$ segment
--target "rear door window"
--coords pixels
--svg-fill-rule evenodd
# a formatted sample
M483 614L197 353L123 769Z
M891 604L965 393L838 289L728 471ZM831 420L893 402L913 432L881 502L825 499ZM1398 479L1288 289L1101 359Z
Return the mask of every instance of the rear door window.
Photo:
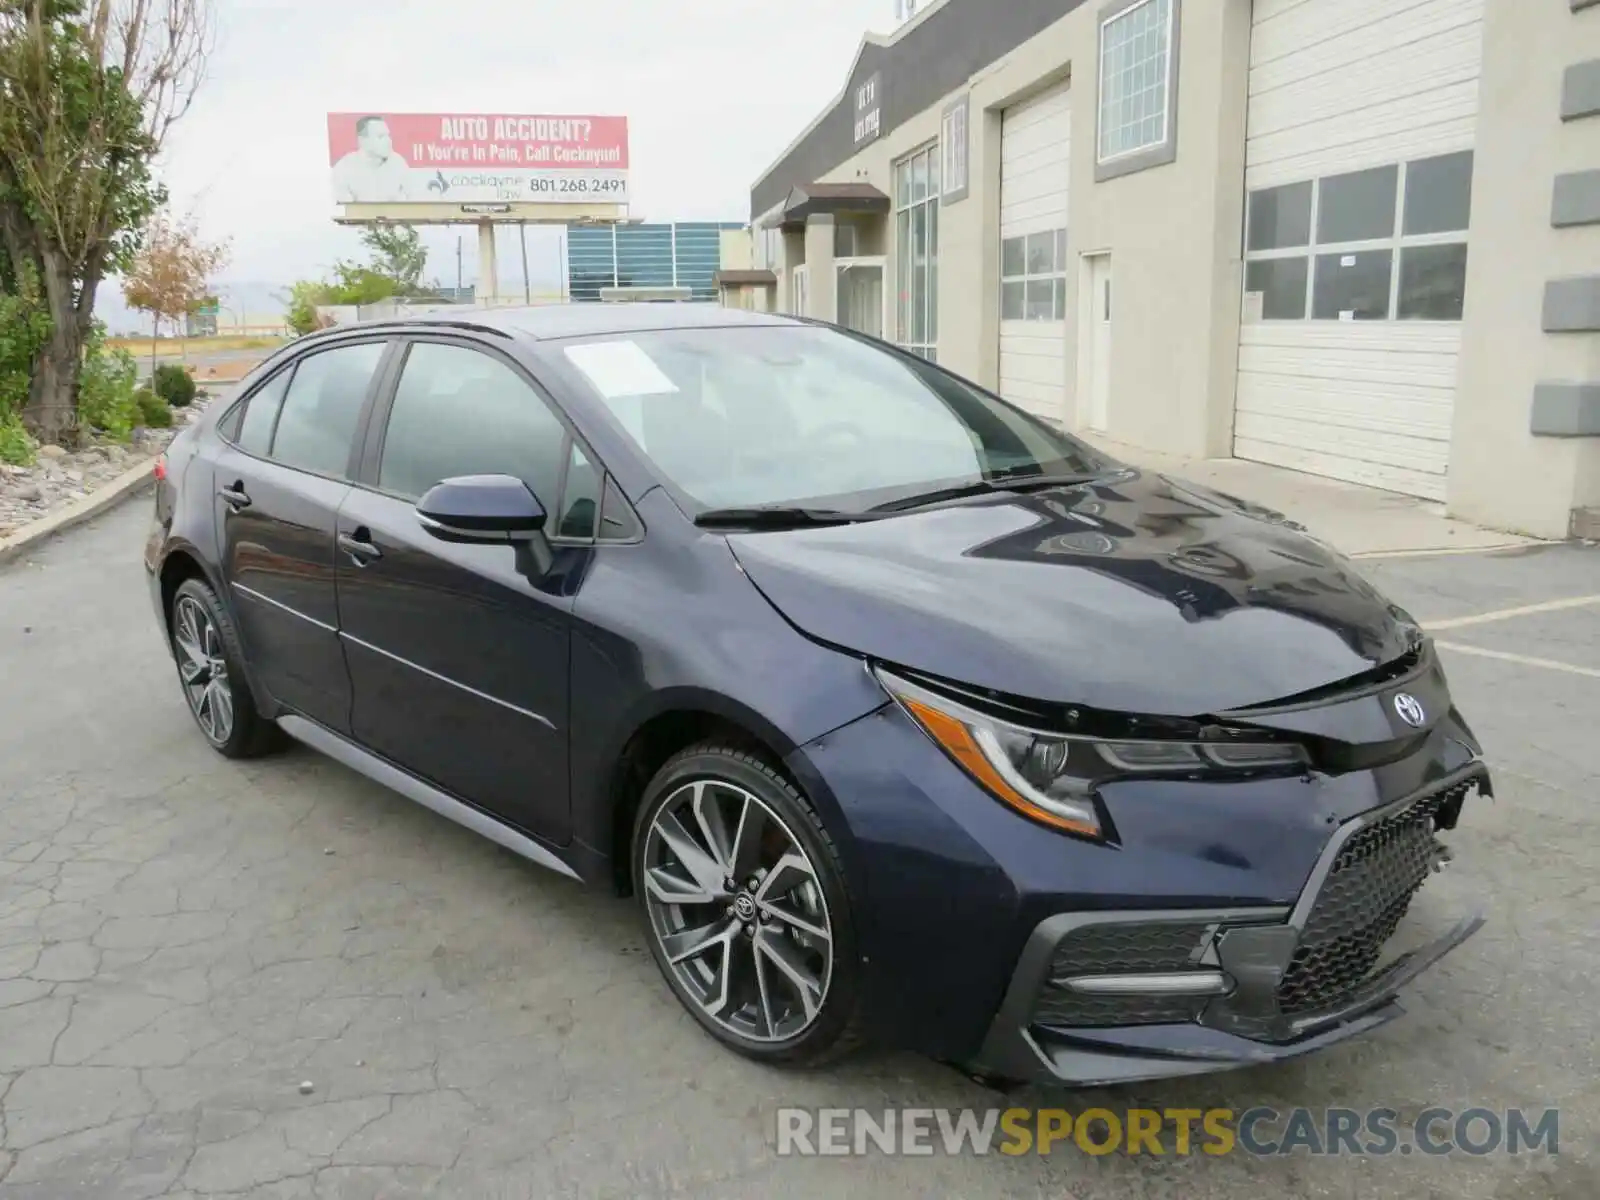
M284 465L337 478L346 477L363 405L387 343L376 341L343 346L311 354L299 362L280 410L270 456Z

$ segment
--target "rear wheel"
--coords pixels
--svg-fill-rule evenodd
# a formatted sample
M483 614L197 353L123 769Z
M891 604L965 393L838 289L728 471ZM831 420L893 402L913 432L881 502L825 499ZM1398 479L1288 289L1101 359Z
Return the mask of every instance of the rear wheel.
M755 1060L813 1066L845 1055L859 1043L859 975L850 902L837 852L814 809L771 765L755 754L712 742L686 750L669 761L649 784L635 824L633 874L655 960L678 998L708 1033L730 1048Z
M260 717L242 671L242 651L231 621L210 587L199 579L187 579L175 591L169 613L169 634L183 692L198 727L215 750L230 758L254 757L273 749L281 742L277 725Z

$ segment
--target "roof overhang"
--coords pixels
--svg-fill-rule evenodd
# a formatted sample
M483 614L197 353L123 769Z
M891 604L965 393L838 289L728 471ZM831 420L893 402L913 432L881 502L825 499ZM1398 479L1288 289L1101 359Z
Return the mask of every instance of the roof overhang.
M761 223L768 228L781 228L787 231L802 231L810 217L823 214L834 215L846 214L879 215L888 213L892 205L889 196L869 183L812 183L792 189L784 205Z
M760 269L730 269L717 271L713 277L713 283L716 287L775 285L777 281L775 273L770 270Z

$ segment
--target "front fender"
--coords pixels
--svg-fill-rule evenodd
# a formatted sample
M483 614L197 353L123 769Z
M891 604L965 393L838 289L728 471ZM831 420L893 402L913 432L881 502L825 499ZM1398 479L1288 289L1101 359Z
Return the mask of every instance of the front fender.
M645 513L653 535L641 545L605 549L586 576L574 608L570 658L569 758L573 837L600 858L611 856L621 757L635 735L650 722L668 713L703 713L733 724L764 743L780 761L799 747L880 707L887 698L860 658L822 645L799 633L773 609L737 567L724 539L694 534L678 539L664 513Z

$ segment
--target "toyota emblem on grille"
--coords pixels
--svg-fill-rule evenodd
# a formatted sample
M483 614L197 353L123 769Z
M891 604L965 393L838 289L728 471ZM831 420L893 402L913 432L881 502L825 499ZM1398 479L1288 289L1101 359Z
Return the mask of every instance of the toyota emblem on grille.
M1401 720L1411 727L1420 728L1424 723L1426 716L1424 708L1418 700L1408 693L1401 692L1395 695L1393 701L1394 709Z

